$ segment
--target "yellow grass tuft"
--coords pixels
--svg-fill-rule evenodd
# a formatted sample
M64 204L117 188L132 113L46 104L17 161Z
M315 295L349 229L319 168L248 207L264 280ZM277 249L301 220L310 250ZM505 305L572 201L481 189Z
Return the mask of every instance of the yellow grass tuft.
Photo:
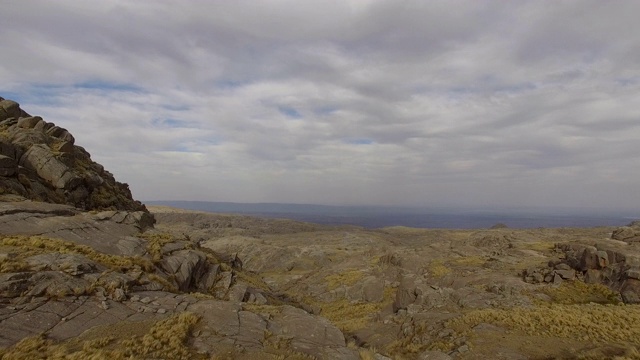
M104 254L96 251L91 247L84 245L80 245L67 241L37 236L8 236L0 239L0 246L9 246L18 248L20 256L14 259L14 264L30 256L51 252L56 252L64 254L79 254L113 269L118 270L124 268L131 268L137 265L149 272L153 267L150 261L140 257L128 257ZM15 265L7 266L8 271ZM6 272L3 267L2 272Z
M483 322L496 324L508 327L514 330L520 331L532 336L541 336L561 338L567 338L604 344L609 343L631 343L640 346L640 306L636 305L617 306L592 304L557 304L527 308L497 309L485 309L472 311L448 322L447 326L460 331L465 331Z
M451 269L445 266L443 260L439 259L438 259L431 261L428 267L428 270L430 274L434 277L442 277L451 273Z
M165 233L148 233L148 232L137 235L141 238L147 240L147 249L152 258L154 262L159 262L162 258L162 250L163 246L169 243L175 242L176 240L171 234Z
M588 303L611 304L620 304L621 302L620 297L618 292L613 291L604 285L600 284L587 284L581 281L566 281L557 287L546 287L540 290L551 297L554 303L567 304L584 304Z
M330 291L344 285L348 286L356 284L360 280L366 275L362 270L355 269L351 269L337 274L333 274L325 277L325 282L326 280L328 290Z
M311 301L306 302L321 307L320 315L328 319L337 327L344 332L352 332L367 327L372 320L372 317L379 313L385 307L392 303L395 296L395 289L389 287L384 289L384 294L383 301L378 303L355 303L345 299L340 299L336 301L328 303L324 303Z
M78 349L73 340L57 344L41 336L26 338L8 349L0 349L0 357L4 360L59 359L83 360L88 359L110 359L114 360L162 358L179 359L190 359L194 357L185 344L193 327L198 322L198 317L192 313L184 312L167 319L157 322L144 336L135 336L117 343L114 337L104 337L87 341Z

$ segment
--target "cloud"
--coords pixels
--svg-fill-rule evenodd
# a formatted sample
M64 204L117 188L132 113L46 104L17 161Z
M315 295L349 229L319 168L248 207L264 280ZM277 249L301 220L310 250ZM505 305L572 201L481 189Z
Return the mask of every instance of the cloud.
M35 1L3 3L0 21L0 65L0 96L16 99L28 111L69 129L96 160L129 184L137 198L257 202L264 201L308 203L494 207L515 206L585 206L634 209L640 199L636 190L640 170L638 153L640 76L637 14L640 6L634 2L587 2L409 1L315 1L151 2L105 1L87 4L69 0L55 2Z

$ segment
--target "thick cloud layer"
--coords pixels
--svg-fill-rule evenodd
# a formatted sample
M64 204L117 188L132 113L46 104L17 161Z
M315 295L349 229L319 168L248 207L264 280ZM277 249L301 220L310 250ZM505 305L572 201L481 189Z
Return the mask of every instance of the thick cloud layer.
M553 206L635 209L640 202L640 48L639 1L620 1L348 1L109 1L93 2L7 1L0 12L0 96L15 99L28 111L69 129L97 160L130 185L137 198L257 202L488 207Z

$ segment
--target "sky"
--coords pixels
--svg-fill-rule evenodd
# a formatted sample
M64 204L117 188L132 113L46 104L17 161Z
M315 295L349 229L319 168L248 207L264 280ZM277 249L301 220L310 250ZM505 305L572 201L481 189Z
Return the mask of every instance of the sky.
M142 200L185 200L476 208L569 207L635 210L640 202L640 47L640 1L501 1L303 0L225 1L25 0L0 3L0 96L20 102L22 109L69 130L82 146L120 181L128 183L135 198Z

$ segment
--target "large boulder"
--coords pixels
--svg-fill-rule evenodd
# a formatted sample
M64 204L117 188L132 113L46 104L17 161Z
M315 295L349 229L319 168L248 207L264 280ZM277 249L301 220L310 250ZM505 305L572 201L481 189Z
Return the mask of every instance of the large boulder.
M100 165L92 161L88 152L80 146L75 145L75 139L68 130L45 121L40 117L30 115L21 109L18 103L0 98L0 194L13 194L22 196L28 199L47 202L67 204L87 210L119 210L148 212L143 204L133 199L127 184L117 182L112 174L107 171Z
M611 238L615 240L622 240L622 241L635 237L636 235L634 228L627 226L623 226L625 227L620 227L613 231Z

